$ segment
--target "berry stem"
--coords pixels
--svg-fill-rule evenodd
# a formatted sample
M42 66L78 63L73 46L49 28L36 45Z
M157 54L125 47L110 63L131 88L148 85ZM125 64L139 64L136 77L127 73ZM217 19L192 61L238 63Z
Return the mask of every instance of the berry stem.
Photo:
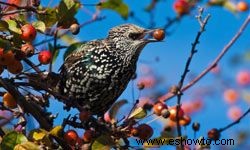
M250 108L248 108L246 112L235 121L224 127L219 129L220 132L222 132L237 124L240 123L240 122L246 115L250 113Z

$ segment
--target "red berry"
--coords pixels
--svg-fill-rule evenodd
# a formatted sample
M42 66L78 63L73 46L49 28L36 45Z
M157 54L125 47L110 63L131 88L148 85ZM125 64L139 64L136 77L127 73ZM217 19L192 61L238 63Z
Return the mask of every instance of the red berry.
M79 137L78 136L77 132L73 130L68 130L64 135L64 139L68 144L73 146L74 145L75 145L78 140Z
M91 114L89 111L82 111L81 113L80 111L79 118L81 121L86 121L90 118Z
M218 140L220 137L220 131L218 129L215 128L211 129L208 133L208 138L215 140Z
M12 109L17 107L17 103L15 99L11 94L7 92L7 94L6 92L3 96L3 105Z
M158 103L154 104L153 108L153 112L157 115L160 116L163 109L167 109L168 108L167 105L161 102L156 102Z
M25 41L30 42L34 40L36 36L37 32L36 34L36 29L32 26L34 25L29 24L25 24L25 25L21 27L22 34L21 35L21 39Z
M138 131L139 131L138 136L140 139L145 139L145 140L150 138L153 134L153 130L152 127L148 126L150 125L144 124L142 124L137 127Z
M94 131L90 130L86 130L84 133L83 138L84 142L88 142L87 143L91 142L92 139L94 135Z
M239 85L245 86L250 84L250 72L248 71L243 71L245 70L238 72L237 77L236 75L236 80Z
M175 106L176 107L172 107L169 109L170 115L169 117L171 119L169 120L176 121L177 111L177 107ZM179 119L180 119L184 116L184 112L182 108L180 107L178 114Z
M189 116L185 115L179 120L179 124L183 126L186 126L190 124L191 120L191 118Z
M190 9L190 7L189 3L185 0L176 0L174 3L174 9L178 15L181 15L179 16L189 13Z
M238 99L239 95L237 91L233 89L229 89L225 90L223 94L224 98L224 99L227 103L231 104L235 103Z
M168 109L163 109L161 112L161 116L164 118L168 118L170 115L170 111L169 113Z
M13 52L10 50L6 52L2 52L4 51L2 49L0 52L0 64L3 65L10 65L15 61L15 57Z
M230 108L229 109L227 113L228 117L232 120L235 121L241 117L242 115L242 109L241 108L237 106L234 106Z
M29 57L33 56L35 48L30 44L27 43L27 44L22 45L21 50L25 55L25 56Z
M104 121L108 123L111 123L112 120L111 119L109 112L106 112L104 115Z
M195 131L199 131L200 127L200 123L196 122L195 121L192 125L193 130Z
M38 56L38 59L41 64L49 64L50 63L52 59L52 55L50 51L44 50L40 52Z
M23 68L23 66L21 62L17 60L14 60L12 63L12 64L7 65L7 69L10 73L14 74L18 74L22 72Z
M247 3L243 1L241 1L237 3L236 7L238 11L242 12L247 11L249 7Z
M130 132L132 136L138 137L139 133L139 132L138 128L132 128Z
M73 35L77 35L80 31L80 26L76 23L75 23L71 25L69 29L70 29L70 30Z
M153 32L153 36L156 40L160 41L164 39L165 38L165 34L164 30L160 29L158 29Z

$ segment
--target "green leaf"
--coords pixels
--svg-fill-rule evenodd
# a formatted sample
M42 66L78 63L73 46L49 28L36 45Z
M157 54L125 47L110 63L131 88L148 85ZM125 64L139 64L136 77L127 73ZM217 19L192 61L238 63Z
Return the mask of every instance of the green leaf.
M112 145L114 145L114 142L110 136L106 135L102 135L98 137L93 143L91 147L91 149L96 150L100 150L98 149L103 150L110 150Z
M85 43L83 42L78 42L76 43L75 43L69 46L66 50L63 56L63 60L65 60L69 54L70 54L77 49L83 44Z
M76 2L73 0L62 0L60 3L59 8L61 4L65 4L65 6L66 6L68 10L74 7L75 7Z
M62 36L61 35L60 39L70 45L75 43L80 42L75 38L73 37L75 36L68 35L66 34Z
M0 148L3 150L9 150L14 149L14 147L18 144L20 144L28 141L26 137L22 134L15 131L11 131L13 132L10 132L3 137Z
M53 26L56 22L57 24L58 19L57 8L49 8L43 9L45 8L39 8L39 11L45 11L45 14L37 14L37 16L38 20L42 21L47 26L45 27L49 27Z
M45 32L46 28L46 26L44 22L42 21L35 21L37 22L33 22L32 24L35 28L37 30L43 33Z
M40 141L44 139L48 133L46 130L40 129L34 129L32 130L31 130L28 136L29 140Z
M8 30L9 25L8 24L6 21L0 20L0 31L4 31Z
M150 4L147 6L146 5L145 11L149 11L148 12L154 9L156 5L156 2L157 4L158 0L151 0Z
M109 115L111 120L111 124L112 123L116 122L116 117L117 113L122 106L128 103L128 101L124 99L119 101L118 101L112 105L112 107L110 108Z
M54 136L58 137L62 135L63 127L59 125L54 127L49 131L49 134Z
M123 3L123 1L121 0L107 0L106 2L100 3L98 7L101 9L109 9L115 11L121 15L124 19L127 19L129 14L129 8L127 4Z
M64 26L62 27L67 28L72 24L76 22L77 22L75 18L74 17L81 5L80 4L80 3L74 0L61 0L60 5L59 3L58 14L58 25L56 26Z
M208 5L215 6L223 6L224 4L227 0L211 0L213 1L209 1L208 4Z
M14 148L14 150L40 150L41 149L40 146L32 142L28 142L30 141L20 144L16 145Z
M230 1L226 1L223 5L223 7L227 9L231 12L234 13L238 12L237 11L236 4L235 6L234 2Z
M22 33L21 29L17 27L17 25L16 21L12 20L7 20L8 26L10 31L15 32L13 33L21 34Z
M59 50L58 49L54 49L56 48L50 43L48 43L49 50L50 50L53 55L52 62L53 64L55 62L59 54Z
M0 47L8 50L9 49L11 48L11 44L10 41L2 39L1 37L0 40Z
M129 118L141 119L147 116L147 114L146 109L145 111L142 107L138 107L130 114Z

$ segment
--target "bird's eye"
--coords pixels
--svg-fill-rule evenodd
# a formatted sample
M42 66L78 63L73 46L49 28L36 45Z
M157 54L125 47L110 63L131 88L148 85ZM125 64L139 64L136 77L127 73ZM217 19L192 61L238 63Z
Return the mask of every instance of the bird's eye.
M140 39L140 38L142 35L142 33L130 33L129 35L129 39L130 37L133 41L134 40Z

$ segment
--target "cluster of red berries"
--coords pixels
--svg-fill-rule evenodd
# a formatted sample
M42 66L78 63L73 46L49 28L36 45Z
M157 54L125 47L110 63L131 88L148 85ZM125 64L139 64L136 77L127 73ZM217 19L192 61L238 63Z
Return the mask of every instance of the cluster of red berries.
M1 74L4 70L4 68L7 68L8 72L12 73L13 74L18 74L22 72L23 68L23 66L21 62L22 59L33 56L35 51L35 49L32 45L31 43L35 38L37 34L36 29L30 24L26 24L21 27L22 34L21 32L20 38L24 41L27 42L21 46L20 50L6 50L2 48L0 48L0 72ZM46 50L39 52L38 60L39 60L41 64L47 64L52 60L52 56L50 51L44 51Z
M169 118L172 121L176 122L177 116L177 106L172 107L168 108L169 107L165 104L161 102L156 102L158 103L154 104L153 109L154 114L159 115L157 116L161 116L165 118ZM186 116L182 108L180 107L178 112L179 124L185 126L189 124L190 124L191 120L191 119L187 114Z
M95 135L95 132L92 130L85 130L85 131L82 138L80 138L75 130L69 130L65 132L63 137L64 139L70 146L81 145L84 143L90 143Z

